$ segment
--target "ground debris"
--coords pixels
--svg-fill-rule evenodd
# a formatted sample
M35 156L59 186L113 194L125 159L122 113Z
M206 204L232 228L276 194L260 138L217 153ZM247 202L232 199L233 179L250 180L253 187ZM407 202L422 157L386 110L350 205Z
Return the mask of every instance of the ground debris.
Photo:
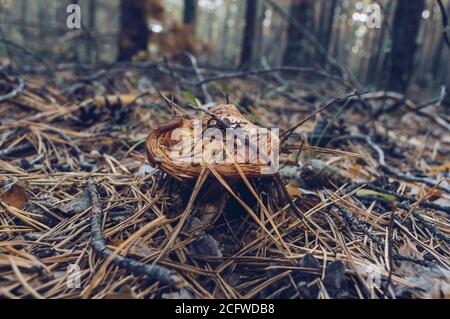
M93 298L407 298L448 297L449 237L448 159L450 144L445 126L411 111L412 102L390 92L356 93L341 83L326 77L316 82L305 76L273 90L274 71L235 72L173 64L131 64L126 66L89 66L75 70L68 66L54 71L56 80L40 72L3 77L7 94L15 90L17 94L7 96L0 109L0 186L16 185L0 191L0 297ZM195 167L192 180L177 180L149 163L145 151L145 142L149 132L169 122L176 106L167 107L159 92L178 105L191 105L190 116L198 115L209 125L222 129L221 123L204 112L213 105L244 103L236 106L248 119L262 127L279 127L281 135L279 182L258 175L242 177L234 165L226 167L235 178L227 179L212 168L204 168L204 179L196 186L196 178L203 167ZM406 109L398 114L371 114L380 107L384 98ZM66 283L68 269L80 269L80 289L70 288ZM367 269L375 269L381 284L368 291L366 287ZM327 106L315 122L306 120L323 105ZM31 291L11 273L18 268ZM444 121L437 109L432 118ZM175 168L172 175L185 174ZM144 89L138 87L141 82L146 82ZM204 80L196 78L199 70ZM21 88L20 78L27 84Z

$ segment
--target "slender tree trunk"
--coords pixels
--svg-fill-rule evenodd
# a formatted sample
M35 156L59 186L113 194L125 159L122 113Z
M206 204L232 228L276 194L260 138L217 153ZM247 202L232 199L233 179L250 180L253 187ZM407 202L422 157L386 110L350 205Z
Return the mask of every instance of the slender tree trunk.
M141 51L145 51L147 50L150 33L147 23L147 0L121 0L120 8L121 12L121 28L119 44L119 54L118 61L130 61L134 55Z
M394 17L392 37L392 50L389 57L390 63L388 87L389 90L404 92L408 87L414 68L414 57L418 47L416 40L420 25L422 13L425 7L425 0L405 1L398 0Z
M331 4L329 8L329 13L326 27L324 31L323 38L323 45L324 47L327 51L328 53L333 27L334 18L337 2L337 0L331 0Z
M220 50L221 60L222 63L227 62L228 53L227 50L229 46L229 37L230 31L229 33L230 28L228 24L228 22L230 18L230 4L225 4L226 8L225 18L223 26L222 34L222 38ZM225 64L224 64L222 65L227 65Z
M97 5L97 0L90 0L89 3L88 21L89 33L89 39L87 39L87 50L89 57L91 63L95 62L97 58L98 50L97 46L96 39L93 35L95 31L97 23L96 21Z
M441 63L442 54L445 50L444 45L445 47L444 36L442 32L439 35L439 42L432 61L432 72L435 76L437 80L439 72L439 71ZM447 12L450 12L450 0L447 7Z
M304 65L308 63L310 57L310 53L304 40L302 32L295 26L291 24L288 29L288 34L287 47L283 59L283 65ZM303 24L305 28L312 30L313 24L313 12L314 0L292 0L290 11L290 15L298 21L298 22Z
M184 0L183 20L184 23L190 25L195 25L195 24L197 17L198 1L196 0Z
M262 0L247 0L246 5L246 22L242 47L240 66L243 67L248 67L257 64L257 62L260 52L262 36L262 24L263 8L263 4Z
M386 23L381 29L378 35L377 44L375 45L370 58L368 73L368 82L374 85L379 85L379 80L380 68L384 65L383 61L385 57L384 53L386 46L386 33L390 29ZM393 8L394 2L390 1L382 11L382 13L386 18L390 16Z
M330 54L339 60L338 49L341 38L341 24L339 23L337 23L335 28L332 40L330 45L332 45ZM342 3L338 9L340 14L343 10L342 7Z
M329 50L330 42L333 28L334 17L335 9L336 11L337 0L330 0L326 1L329 6L327 6L323 9L326 13L324 19L321 23L322 23L321 32L321 42L324 48L325 48L328 54ZM325 62L325 58L322 54L319 59L321 65ZM330 3L327 2L329 1Z
M27 19L28 15L28 0L22 0L21 3L21 18L22 22L21 29L21 33L22 37L25 42L28 40L28 30L26 24Z

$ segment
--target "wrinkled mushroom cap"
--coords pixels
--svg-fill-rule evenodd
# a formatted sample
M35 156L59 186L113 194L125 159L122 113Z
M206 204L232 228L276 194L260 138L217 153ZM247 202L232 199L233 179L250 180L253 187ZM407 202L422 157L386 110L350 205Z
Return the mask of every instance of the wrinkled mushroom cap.
M246 177L259 177L274 174L274 162L278 163L278 136L273 131L259 127L244 117L234 105L221 105L208 110L213 114L227 123L226 129L208 115L203 113L192 115L176 113L170 122L161 125L151 131L146 141L145 147L150 164L172 176L182 180L192 179L198 176L207 162L223 177L232 178L241 178L234 163L237 163ZM236 138L234 134L239 134L240 138Z

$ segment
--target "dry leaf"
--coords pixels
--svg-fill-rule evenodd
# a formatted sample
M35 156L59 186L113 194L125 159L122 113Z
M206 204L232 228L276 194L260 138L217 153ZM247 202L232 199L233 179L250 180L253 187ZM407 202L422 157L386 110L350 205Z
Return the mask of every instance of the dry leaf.
M298 197L302 194L301 193L298 187L294 186L290 184L289 183L286 187L286 188L288 192L289 196L294 197Z
M28 201L28 197L26 191L27 186L24 182L16 181L17 182L10 183L5 186L5 190L0 196L1 200L5 202L8 205L20 209L24 208L24 207Z

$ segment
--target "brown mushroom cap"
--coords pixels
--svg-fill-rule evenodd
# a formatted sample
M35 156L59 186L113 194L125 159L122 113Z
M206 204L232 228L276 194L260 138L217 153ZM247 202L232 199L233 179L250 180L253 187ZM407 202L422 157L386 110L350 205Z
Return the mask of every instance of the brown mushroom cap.
M231 144L225 140L227 134L240 134L244 136L256 132L261 132L261 128L254 124L244 117L234 105L221 105L208 110L213 114L230 125L225 132L209 115L203 114L197 115L175 114L172 120L152 130L147 138L145 147L150 164L160 169L173 177L184 180L196 178L202 170L206 161L221 175L228 178L241 178L232 159L237 163L247 177L258 177L272 174L267 169L274 164L269 161L276 151L273 145L278 146L278 137L269 130L265 135L259 135L251 139L234 138ZM261 139L267 143L262 155L258 155L256 149L259 145ZM210 139L205 136L216 133L216 137L222 136L222 140L216 138ZM184 153L177 153L176 148L183 146ZM228 151L228 162L223 160L226 156ZM173 156L174 152L180 156L178 158ZM233 143L233 148L228 150ZM250 156L254 160L249 160Z

